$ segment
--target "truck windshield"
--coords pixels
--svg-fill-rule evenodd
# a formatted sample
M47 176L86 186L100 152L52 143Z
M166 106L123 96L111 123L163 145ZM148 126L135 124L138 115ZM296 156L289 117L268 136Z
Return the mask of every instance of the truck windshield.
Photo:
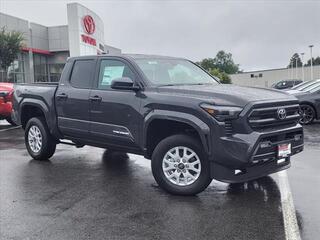
M137 59L135 60L138 65L149 80L154 84L159 86L176 85L191 85L214 84L219 84L216 80L207 73L200 68L194 64L186 60L178 59L151 59Z

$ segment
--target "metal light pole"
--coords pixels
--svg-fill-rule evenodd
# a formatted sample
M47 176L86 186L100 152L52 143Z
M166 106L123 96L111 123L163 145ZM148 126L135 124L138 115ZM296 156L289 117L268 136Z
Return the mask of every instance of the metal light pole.
M297 67L298 63L298 58L296 58L295 60L296 68L296 72L295 70L296 74L296 79L298 79L298 65Z
M306 53L301 53L302 69L302 80L303 82L305 77L304 76L304 54Z
M311 68L311 70L310 68L311 72L311 80L313 80L313 60L312 53L312 49L314 45L309 45L310 51L311 60L310 58L311 64L311 66L310 64Z

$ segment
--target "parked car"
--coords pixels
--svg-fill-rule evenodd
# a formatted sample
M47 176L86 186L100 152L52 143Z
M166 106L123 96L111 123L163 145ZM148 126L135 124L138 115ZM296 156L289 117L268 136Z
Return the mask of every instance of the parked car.
M4 120L3 119L7 120L10 124L15 125L11 118L12 108L12 104L13 88L13 84L11 83L1 83L0 81L0 120Z
M284 90L290 94L297 93L300 91L304 91L304 90L317 84L320 83L320 79L316 79L318 80L312 80L304 82L301 83L289 89Z
M109 149L108 150L139 154L151 160L152 172L159 186L172 194L191 195L201 192L210 184L212 178L226 182L242 182L259 178L290 167L290 156L303 151L303 129L299 123L299 102L295 97L283 92L260 88L251 88L221 84L205 71L190 61L178 58L142 55L127 55L111 56L101 55L69 58L65 66L59 84L55 85L33 84L16 85L14 95L14 118L25 131L25 141L28 152L35 159L40 160L49 158L54 154L57 144L64 143L64 139L71 140L77 148L87 145Z
M301 112L301 116L300 123L303 124L308 124L312 123L315 119L320 119L320 81L318 80L317 82L307 87L302 91L292 93L296 97L297 97L300 103Z
M284 80L280 81L272 85L272 89L273 88L281 90L288 89L294 87L294 86L299 84L302 83L302 80Z

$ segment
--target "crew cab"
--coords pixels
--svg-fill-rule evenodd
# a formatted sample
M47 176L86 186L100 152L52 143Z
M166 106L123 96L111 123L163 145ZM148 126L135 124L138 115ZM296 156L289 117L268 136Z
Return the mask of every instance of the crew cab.
M169 57L142 55L103 55L76 57L68 59L58 84L32 84L16 85L14 95L14 119L25 131L25 141L28 152L35 159L40 160L49 158L54 154L57 144L73 142L76 147L87 145L103 148L112 151L140 154L151 161L153 175L160 187L173 194L184 195L194 195L204 190L210 183L213 178L225 182L234 183L259 178L290 167L290 156L303 151L303 130L299 122L299 102L295 97L280 91L269 89L241 87L229 84L220 84L216 79L194 63L185 59Z

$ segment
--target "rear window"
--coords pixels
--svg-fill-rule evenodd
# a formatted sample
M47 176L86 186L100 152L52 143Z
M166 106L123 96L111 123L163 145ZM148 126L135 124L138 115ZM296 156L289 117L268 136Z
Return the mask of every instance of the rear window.
M70 82L73 87L80 88L91 88L92 83L93 79L94 66L95 61L93 60L79 60L74 63L74 64L70 80Z

